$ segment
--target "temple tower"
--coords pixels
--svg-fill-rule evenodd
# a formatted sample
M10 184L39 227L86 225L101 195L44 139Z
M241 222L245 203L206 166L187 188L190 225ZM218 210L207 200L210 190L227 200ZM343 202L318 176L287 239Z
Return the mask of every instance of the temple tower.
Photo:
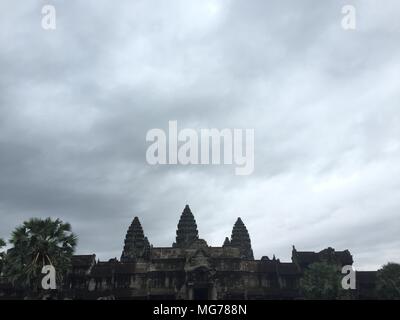
M135 217L130 226L128 230L125 238L124 247L121 257L121 262L131 262L136 261L141 258L147 258L149 254L150 250L150 245L148 240L145 236L140 222L138 218L139 217Z
M223 244L223 247L227 247L231 245L230 241L228 237L226 237Z
M244 258L253 260L254 259L253 252L251 247L251 243L249 234L246 227L240 217L239 217L234 225L232 232L230 244L231 246L240 248L241 252L241 254Z
M191 244L198 239L198 234L197 225L194 217L188 205L186 205L182 213L177 227L176 236L176 241L173 245L173 247L185 247Z

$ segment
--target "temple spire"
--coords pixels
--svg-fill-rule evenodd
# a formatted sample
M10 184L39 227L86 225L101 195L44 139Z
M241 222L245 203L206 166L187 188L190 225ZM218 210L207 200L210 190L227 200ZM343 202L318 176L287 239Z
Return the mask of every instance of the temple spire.
M226 247L231 245L230 241L228 237L226 237L224 243L223 242L223 247Z
M194 217L190 209L189 205L186 205L182 213L177 227L176 236L176 243L173 244L174 247L183 247L189 245L198 239L198 234L197 225Z
M254 259L253 252L251 247L251 243L249 234L246 227L240 217L239 217L234 225L232 232L231 239L231 246L237 247L240 248L242 256L247 259Z
M121 257L121 262L135 261L139 258L146 258L149 252L150 246L148 239L144 235L143 229L139 220L138 217L135 217L132 222L128 230L125 238L124 247Z

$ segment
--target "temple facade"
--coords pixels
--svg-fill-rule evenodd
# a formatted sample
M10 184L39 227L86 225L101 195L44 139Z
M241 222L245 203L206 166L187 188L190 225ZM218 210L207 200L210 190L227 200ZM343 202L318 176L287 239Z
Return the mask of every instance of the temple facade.
M77 255L72 258L72 269L68 277L65 290L72 299L183 299L188 300L207 299L212 300L235 299L300 299L299 282L303 272L311 263L324 260L333 261L340 266L353 264L353 258L348 250L338 251L328 248L320 252L311 252L297 251L293 245L291 262L282 262L278 259L265 256L258 260L254 259L249 233L242 219L238 218L233 227L231 236L226 238L221 248L209 246L205 240L199 237L196 221L188 205L185 206L178 223L175 242L169 247L153 247L145 235L139 219L135 217L128 229L120 259L112 259L106 262L96 261L95 255ZM373 275L364 275L369 280ZM363 297L360 291L359 297Z

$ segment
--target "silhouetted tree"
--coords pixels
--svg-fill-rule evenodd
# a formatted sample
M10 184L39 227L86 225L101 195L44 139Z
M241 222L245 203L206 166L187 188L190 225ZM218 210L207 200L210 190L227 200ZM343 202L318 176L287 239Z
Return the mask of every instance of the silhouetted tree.
M377 275L377 292L380 298L385 299L396 299L396 300L400 299L400 264L394 263L388 263L378 270Z
M0 275L2 274L3 264L4 262L5 252L2 252L1 250L6 244L6 242L2 239L0 237Z
M43 219L33 218L23 223L13 231L10 243L14 246L8 250L4 267L4 273L7 278L17 286L26 289L36 291L39 287L42 277L41 271L44 265L53 265L55 268L58 282L62 280L62 277L70 265L70 261L77 242L77 238L71 231L71 227L69 223L63 223L60 219L53 220L50 218Z
M328 263L329 262L317 262L312 264L304 271L304 275L300 281L300 289L305 298L310 299L320 299L331 300L340 298L344 292L341 287L341 276L337 265Z

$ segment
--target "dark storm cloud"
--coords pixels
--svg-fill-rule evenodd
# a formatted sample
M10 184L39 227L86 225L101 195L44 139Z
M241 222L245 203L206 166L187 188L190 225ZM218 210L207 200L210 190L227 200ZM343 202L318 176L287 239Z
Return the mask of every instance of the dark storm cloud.
M189 202L197 219L200 235L213 245L221 245L238 216L242 217L250 232L256 257L275 254L285 260L289 258L292 243L300 250L318 250L329 246L351 250L359 268L374 268L399 256L399 178L400 143L399 92L399 5L395 0L379 4L374 1L196 1L120 1L116 3L93 1L48 2L57 9L57 30L44 32L40 24L42 2L31 2L21 5L5 0L0 5L0 175L0 236L7 237L16 225L33 216L54 216L71 222L79 238L78 253L96 253L102 259L119 256L126 230L135 215L140 217L146 234L154 245L167 246L174 241L176 225L184 205ZM231 166L151 166L146 163L146 132L153 128L167 129L169 120L178 120L178 128L255 128L255 174L244 177L235 176ZM355 4L358 16L357 31L346 32L341 27L341 9L344 4Z

